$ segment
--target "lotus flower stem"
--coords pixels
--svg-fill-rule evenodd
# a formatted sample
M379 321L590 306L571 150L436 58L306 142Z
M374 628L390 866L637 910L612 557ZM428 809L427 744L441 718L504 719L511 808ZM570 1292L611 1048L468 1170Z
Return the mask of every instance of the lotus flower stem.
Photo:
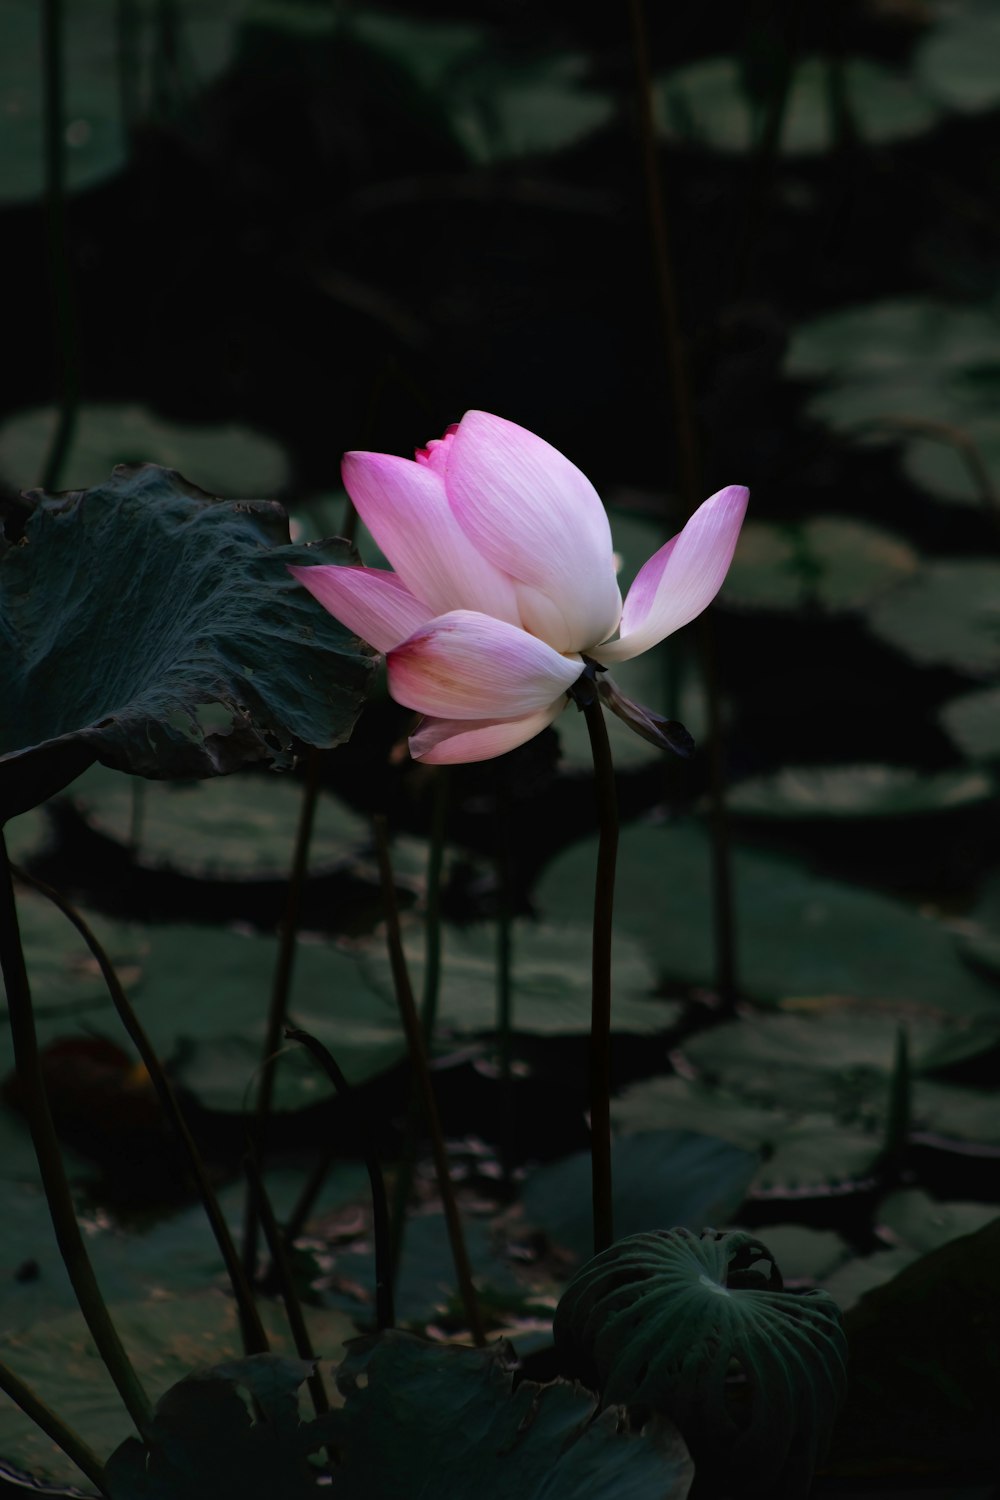
M512 883L510 837L510 789L502 769L497 778L496 858L497 906L497 1032L499 1048L501 1121L498 1134L500 1159L504 1187L509 1189L512 1171L514 1106L513 1093L512 1052L513 1001L512 990Z
M433 770L433 792L430 841L427 874L427 894L424 978L421 1006L421 1027L426 1048L432 1048L440 988L441 953L441 889L448 808L449 774L446 766ZM402 1154L394 1182L391 1218L391 1258L394 1281L397 1276L402 1255L406 1219L416 1161L415 1141L420 1104L415 1086L411 1091L407 1113L407 1125Z
M393 1327L395 1322L392 1289L392 1268L388 1208L384 1179L368 1123L362 1118L354 1092L336 1061L324 1044L310 1034L298 1028L288 1027L285 1032L285 1037L304 1045L327 1075L353 1115L356 1135L361 1144L371 1187L373 1233L375 1249L376 1315L379 1331Z
M66 239L64 41L62 0L42 0L41 13L44 107L45 189L51 276L53 290L56 342L61 363L61 398L57 423L43 469L41 484L48 492L57 489L59 478L74 434L79 402L79 379L77 339Z
M45 1404L28 1385L0 1361L0 1388L50 1440L62 1449L104 1497L109 1494L104 1468L98 1457L84 1440Z
M382 815L373 819L386 921L388 947L395 989L411 1061L429 1134L458 1285L468 1325L477 1346L485 1345L485 1337L462 1228L449 1171L446 1151L429 1070L423 1036L409 978L402 942L388 844L386 821Z
M20 936L10 864L3 832L0 828L0 963L7 992L9 1018L17 1075L24 1095L27 1115L57 1242L79 1305L98 1351L140 1435L145 1433L151 1414L150 1403L113 1325L90 1262L76 1216L54 1126L37 1043L29 983Z
M613 901L619 827L613 762L601 701L596 691L583 704L594 763L596 791L600 828L594 906L592 974L592 1015L590 1045L590 1098L594 1241L594 1254L598 1254L614 1242L610 1110L611 972Z
M307 752L300 810L272 988L253 1125L254 1148L261 1163L266 1153L269 1120L272 1104L277 1065L286 1018L294 965L302 894L308 871L309 852L320 789L320 761L318 749L310 747ZM244 1216L243 1263L247 1278L254 1279L257 1260L257 1218L253 1195L248 1191Z
M79 932L99 967L118 1015L145 1067L165 1115L170 1121L181 1143L227 1272L238 1308L245 1354L267 1352L269 1344L253 1298L251 1287L198 1149L165 1071L128 998L108 954L81 914L53 888L15 867L14 873L51 901Z
M300 1359L315 1363L317 1358L311 1342L289 1263L284 1241L258 1164L252 1151L247 1151L243 1164L256 1205L257 1215L267 1243L287 1320ZM307 1380L316 1415L329 1411L329 1401L322 1377L317 1367Z

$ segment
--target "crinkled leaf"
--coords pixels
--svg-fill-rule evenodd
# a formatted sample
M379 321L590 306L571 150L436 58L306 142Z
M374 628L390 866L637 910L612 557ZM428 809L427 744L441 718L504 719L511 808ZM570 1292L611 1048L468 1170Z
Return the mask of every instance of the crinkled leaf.
M625 1431L615 1410L596 1417L596 1401L587 1391L560 1381L542 1387L525 1380L513 1391L513 1353L503 1341L483 1350L426 1344L397 1331L356 1341L337 1374L345 1405L328 1419L342 1457L332 1487L339 1500L404 1500L423 1493L439 1500L511 1500L678 1500L685 1500L693 1477L690 1461L676 1430L667 1421L652 1420L640 1434Z
M354 639L294 583L285 566L289 561L347 559L346 543L336 542L304 550L288 545L285 514L272 501L217 501L171 471L144 465L117 468L107 484L57 497L39 495L24 543L0 555L0 633L10 643L0 658L0 817L7 818L58 790L94 760L153 778L211 776L254 761L290 765L296 743L339 744L351 731L373 666Z
M758 1163L755 1153L711 1137L682 1130L659 1129L618 1137L612 1143L614 1221L620 1237L668 1224L681 1224L700 1230L705 1224L730 1221L745 1197ZM520 1198L526 1221L543 1229L552 1240L582 1259L593 1250L590 1153L582 1152L535 1169L528 1177Z
M746 1232L696 1234L682 1228L629 1236L586 1263L560 1299L554 1323L554 1340L571 1367L595 1371L604 1403L622 1403L636 1412L660 1411L677 1422L691 1450L701 1479L739 1483L740 1492L765 1496L801 1494L829 1436L845 1384L846 1346L838 1308L825 1293L788 1294L768 1249Z

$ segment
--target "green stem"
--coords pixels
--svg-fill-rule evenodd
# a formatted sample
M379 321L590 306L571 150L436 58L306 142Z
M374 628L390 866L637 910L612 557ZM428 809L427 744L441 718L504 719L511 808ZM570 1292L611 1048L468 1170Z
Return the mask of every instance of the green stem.
M310 1339L281 1232L257 1162L251 1150L244 1158L244 1166L256 1204L258 1217L267 1243L288 1323L298 1355L301 1359L315 1363L317 1358ZM329 1409L329 1402L322 1377L317 1368L308 1378L308 1384L317 1416Z
M66 1424L8 1367L0 1361L0 1388L76 1465L104 1497L109 1494L104 1468L98 1457L77 1433Z
M0 828L0 961L7 992L8 1014L15 1055L15 1065L57 1242L79 1305L99 1353L137 1429L144 1435L151 1416L151 1406L115 1329L99 1289L78 1224L52 1118L36 1036L28 978L21 942L9 859L3 833Z
M499 1136L499 1151L503 1185L509 1191L512 1173L514 1108L512 1062L513 997L512 992L512 892L510 834L511 811L509 789L501 771L497 778L496 872L497 890L497 1028L499 1057L501 1118Z
M584 708L593 758L600 832L595 889L592 966L592 1018L590 1044L590 1102L594 1238L595 1255L614 1242L610 1106L610 1065L612 988L611 973L613 905L618 836L617 794L610 745L600 700L595 692Z
M64 51L62 0L43 0L41 11L44 94L45 186L49 255L54 307L55 343L59 368L60 399L57 423L41 476L41 486L48 491L56 489L74 434L79 403L79 375L76 331L67 248L65 172Z
M287 1028L284 1036L305 1046L327 1075L351 1112L356 1136L361 1143L371 1188L373 1232L375 1253L376 1310L379 1331L395 1326L392 1290L392 1266L387 1199L383 1175L375 1148L369 1122L362 1117L354 1092L329 1050L317 1038L298 1028Z
M126 995L113 965L104 948L80 913L53 888L15 867L14 874L37 890L56 906L78 931L98 964L117 1013L144 1065L156 1092L161 1106L179 1138L232 1286L239 1311L245 1352L249 1354L267 1352L269 1345L253 1297L252 1291L202 1159L169 1080L151 1043Z
M284 916L281 928L264 1044L252 1134L257 1160L262 1163L265 1157L278 1060L285 1026L294 965L302 895L307 876L309 852L320 789L320 753L310 746L306 756L305 775ZM252 1281L256 1271L258 1231L257 1215L253 1194L248 1191L244 1218L243 1263L247 1277Z
M409 978L402 941L384 816L376 816L373 821L387 931L387 943L396 994L411 1062L430 1138L438 1183L459 1289L468 1325L477 1346L485 1345L485 1337L462 1228L449 1171L447 1156L428 1065L426 1049Z
M424 979L421 1007L421 1024L425 1045L429 1052L432 1046L440 988L441 954L441 891L447 819L449 784L448 766L433 767L433 793L430 842L427 873L427 898ZM407 1123L402 1152L393 1187L391 1218L391 1259L394 1286L402 1256L407 1213L416 1165L416 1140L420 1105L415 1085L411 1088L407 1111Z

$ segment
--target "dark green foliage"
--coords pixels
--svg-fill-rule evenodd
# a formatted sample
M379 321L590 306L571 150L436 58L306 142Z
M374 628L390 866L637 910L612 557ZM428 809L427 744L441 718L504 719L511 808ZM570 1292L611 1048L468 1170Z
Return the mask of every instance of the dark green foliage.
M409 1500L422 1493L443 1500L591 1500L681 1500L688 1494L693 1470L675 1427L655 1417L639 1435L623 1431L622 1413L611 1410L597 1417L597 1403L585 1390L561 1381L543 1387L526 1381L513 1390L512 1350L503 1341L483 1350L428 1344L400 1332L355 1341L337 1376L346 1404L328 1418L341 1459L333 1489L340 1500Z
M701 1479L738 1484L740 1494L801 1496L827 1441L845 1387L847 1350L839 1310L827 1293L787 1294L770 1252L749 1234L676 1229L630 1236L593 1259L574 1278L558 1305L553 1334L566 1362L597 1378L604 1403L623 1403L637 1416L659 1411L677 1422L691 1450Z
M312 1369L308 1363L265 1353L193 1373L170 1389L157 1405L146 1444L130 1437L118 1448L106 1465L111 1500L217 1500L230 1495L244 1500L294 1500L318 1494L320 1471L309 1463L309 1455L323 1445L327 1425L321 1421L304 1422L300 1419L297 1391ZM244 1391L252 1398L253 1410L248 1404Z
M216 775L259 760L287 767L297 742L331 746L350 735L372 667L351 636L294 583L284 564L304 560L345 561L349 554L343 542L291 547L283 509L270 501L221 501L197 489L173 471L145 465L118 467L105 485L56 497L37 492L25 539L0 557L0 704L0 817L7 819L59 789L93 761L152 777Z

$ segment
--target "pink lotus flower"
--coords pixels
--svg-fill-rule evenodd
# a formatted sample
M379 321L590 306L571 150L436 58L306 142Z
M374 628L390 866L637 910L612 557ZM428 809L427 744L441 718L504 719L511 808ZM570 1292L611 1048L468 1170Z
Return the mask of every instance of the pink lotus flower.
M644 652L700 614L714 598L727 574L749 496L742 486L728 486L704 502L681 531L644 563L622 606L607 515L594 487L570 461L542 439L499 417L472 410L442 438L417 451L415 461L379 453L348 452L342 468L347 492L394 571L357 566L292 567L290 571L326 609L387 658L389 691L398 702L426 716L409 742L413 758L432 763L471 762L496 757L532 738L558 717L580 677Z

